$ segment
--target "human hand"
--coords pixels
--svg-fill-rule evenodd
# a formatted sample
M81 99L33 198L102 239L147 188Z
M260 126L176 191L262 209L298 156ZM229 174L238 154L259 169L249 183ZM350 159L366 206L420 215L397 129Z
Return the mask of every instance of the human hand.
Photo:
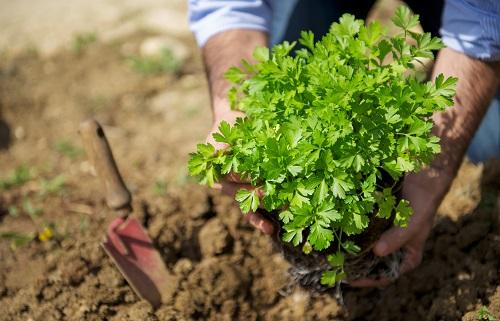
M206 139L206 142L212 144L216 150L226 149L228 144L217 142L213 137L214 133L218 132L219 124L223 121L225 121L232 125L236 122L236 119L244 116L243 112L234 111L229 108L226 101L223 101L218 104L214 104L214 120L213 125ZM247 181L243 181L236 173L229 173L218 183L214 184L213 188L221 191L234 198L237 192L241 189L253 190L255 188ZM253 226L261 231L265 234L270 235L274 232L274 226L270 221L264 218L262 214L255 212L248 212L245 216ZM261 191L258 196L262 196Z
M425 244L433 225L433 220L438 207L448 188L453 178L436 170L428 168L423 170L419 173L407 175L404 181L403 186L402 197L409 201L413 210L413 214L407 227L406 228L394 227L385 232L375 244L373 251L376 256L386 256L394 252L399 249L403 250L403 260L400 266L400 275L415 269L421 263ZM386 277L369 278L350 281L348 284L354 287L383 287L389 285L393 280Z

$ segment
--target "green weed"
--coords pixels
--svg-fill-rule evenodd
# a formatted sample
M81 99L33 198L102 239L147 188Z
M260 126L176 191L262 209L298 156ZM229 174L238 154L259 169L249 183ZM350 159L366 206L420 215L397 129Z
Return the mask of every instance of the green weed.
M26 55L33 58L38 58L40 55L39 51L37 47L34 43L31 43L27 45L24 50L25 55Z
M52 194L60 194L64 188L66 184L66 179L64 175L59 175L54 178L50 179L42 179L40 182L40 196L44 196Z
M42 213L42 209L34 207L30 200L27 198L25 198L22 205L23 209L24 212L29 215L32 220L35 222Z
M88 110L89 111L93 113L95 113L107 108L110 104L110 100L108 97L101 95L97 95L95 96L85 97L83 101L83 103Z
M14 217L18 217L19 215L19 209L15 206L11 206L8 208L8 212L10 216Z
M24 185L27 182L32 179L30 166L22 165L18 167L7 177L2 179L0 179L0 190L4 190Z
M170 50L165 48L161 51L160 55L152 57L143 57L135 55L128 58L128 62L133 70L143 75L157 75L165 73L174 73L178 72L182 68L182 64L180 60L176 59Z
M153 187L153 193L158 196L165 196L167 192L167 182L163 180L156 180Z
M88 32L90 33L83 33L75 35L72 45L72 49L74 53L79 54L81 53L91 45L97 41L97 37L96 33L92 32Z
M485 306L483 306L477 311L476 316L476 320L481 321L497 321L497 320Z
M56 151L72 160L74 160L83 155L84 155L84 150L76 146L71 142L67 140L63 140L58 142L57 142L55 146Z
M35 234L33 233L8 232L7 232L4 232L0 233L0 239L2 239L7 240L11 242L10 245L12 249L15 249L26 245L35 239Z
M80 232L86 231L89 227L90 224L89 221L88 217L84 216L85 217L82 217L80 221L79 228Z

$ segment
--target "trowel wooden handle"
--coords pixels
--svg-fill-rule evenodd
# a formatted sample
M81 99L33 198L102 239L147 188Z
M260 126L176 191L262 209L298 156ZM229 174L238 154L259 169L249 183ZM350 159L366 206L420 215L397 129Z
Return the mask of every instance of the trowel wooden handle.
M131 209L131 195L126 187L116 164L110 147L103 130L97 121L93 119L89 119L80 124L80 134L82 138L86 152L91 162L95 168L105 187L106 199L107 206L112 209L120 211L120 215L127 215Z

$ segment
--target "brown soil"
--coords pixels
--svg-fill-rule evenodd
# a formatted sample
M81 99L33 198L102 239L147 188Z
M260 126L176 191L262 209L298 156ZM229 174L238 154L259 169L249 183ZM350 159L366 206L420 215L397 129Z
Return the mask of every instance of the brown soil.
M0 116L3 125L0 138L0 179L23 163L31 167L32 179L23 185L0 191L0 232L38 232L47 224L53 226L57 236L47 242L35 241L13 250L7 240L0 240L0 320L349 320L461 320L469 320L481 306L486 306L493 315L500 318L500 239L498 186L480 187L480 169L466 164L437 220L420 267L385 289L343 289L344 307L330 294L311 295L298 288L290 289L286 261L272 247L269 239L250 227L230 198L188 182L184 169L189 153L208 131L209 123L206 88L199 58L192 58L178 75L142 76L132 71L124 59L129 51L134 52L147 34L140 34L112 44L94 44L82 53L62 52L47 58L39 58L32 52L0 60ZM173 301L154 311L147 303L139 301L99 246L112 213L105 208L99 185L83 155L70 155L56 146L63 140L81 149L76 131L79 121L93 114L104 124L120 167L134 195L134 213L145 225L169 268L180 277ZM47 191L42 182L63 174L66 180L65 187L57 191ZM32 218L22 209L27 200L42 212ZM159 188L155 182L166 182L166 189ZM19 215L8 214L14 205ZM474 210L481 197L483 205ZM189 47L192 40L182 39Z

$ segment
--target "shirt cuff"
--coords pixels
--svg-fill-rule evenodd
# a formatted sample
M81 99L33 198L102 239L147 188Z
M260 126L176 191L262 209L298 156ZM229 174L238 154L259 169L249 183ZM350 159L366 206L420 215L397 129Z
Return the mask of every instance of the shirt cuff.
M441 33L442 39L446 46L463 53L474 58L491 61L500 60L500 1L496 0L447 0L443 11Z
M238 1L218 0L189 0L189 13L190 27L199 46L203 47L210 37L220 32L232 29L251 29L269 32L271 23L271 9L267 1L261 0L242 0Z

